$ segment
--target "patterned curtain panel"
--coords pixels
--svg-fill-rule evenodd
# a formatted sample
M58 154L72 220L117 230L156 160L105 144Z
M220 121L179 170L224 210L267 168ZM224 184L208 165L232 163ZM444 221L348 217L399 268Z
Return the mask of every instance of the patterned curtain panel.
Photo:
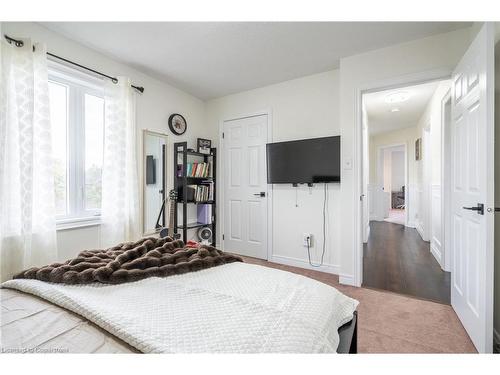
M49 100L47 62L45 46L37 44L34 52L31 40L24 40L24 47L17 47L1 41L0 106L0 237L1 277L2 281L9 279L15 273L32 266L39 266L55 261L57 256L56 238L53 169L51 149L51 129L49 115Z
M105 89L104 155L103 170L102 174L101 245L105 247L114 245L120 242L136 240L140 237L139 200L139 186L137 168L137 150L135 116L135 94L132 89L130 79L123 77L118 77L118 83L107 82Z

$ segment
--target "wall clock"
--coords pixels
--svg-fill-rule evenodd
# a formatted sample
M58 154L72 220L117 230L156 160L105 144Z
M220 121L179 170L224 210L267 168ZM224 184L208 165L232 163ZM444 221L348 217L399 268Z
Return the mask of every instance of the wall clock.
M182 115L178 114L171 114L168 120L168 124L171 131L173 133L176 135L181 135L185 133L187 129L187 123L185 119Z

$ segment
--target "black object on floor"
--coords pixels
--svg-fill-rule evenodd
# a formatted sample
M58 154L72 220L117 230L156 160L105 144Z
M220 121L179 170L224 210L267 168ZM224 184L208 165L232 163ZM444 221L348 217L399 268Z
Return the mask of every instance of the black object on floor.
M368 243L364 245L363 270L363 287L380 289L443 303L450 304L450 272L444 272L430 251L430 246L428 242L423 241L416 230L402 225L385 222L370 221L370 234Z

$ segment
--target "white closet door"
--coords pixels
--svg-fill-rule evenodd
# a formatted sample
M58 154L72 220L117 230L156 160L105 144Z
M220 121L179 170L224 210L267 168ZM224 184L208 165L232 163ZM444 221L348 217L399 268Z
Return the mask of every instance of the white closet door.
M262 259L267 259L267 213L268 207L266 161L266 151L268 118L267 114L228 121L224 122L224 211L224 250L230 252Z

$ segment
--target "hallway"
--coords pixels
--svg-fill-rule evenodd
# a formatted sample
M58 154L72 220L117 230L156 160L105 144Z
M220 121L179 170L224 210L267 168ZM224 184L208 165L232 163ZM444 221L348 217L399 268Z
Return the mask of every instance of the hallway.
M380 289L430 300L446 304L450 304L450 273L443 271L429 250L429 243L423 241L415 229L406 227L402 225L385 222L370 221L370 234L368 243L364 245L363 268L363 287Z

